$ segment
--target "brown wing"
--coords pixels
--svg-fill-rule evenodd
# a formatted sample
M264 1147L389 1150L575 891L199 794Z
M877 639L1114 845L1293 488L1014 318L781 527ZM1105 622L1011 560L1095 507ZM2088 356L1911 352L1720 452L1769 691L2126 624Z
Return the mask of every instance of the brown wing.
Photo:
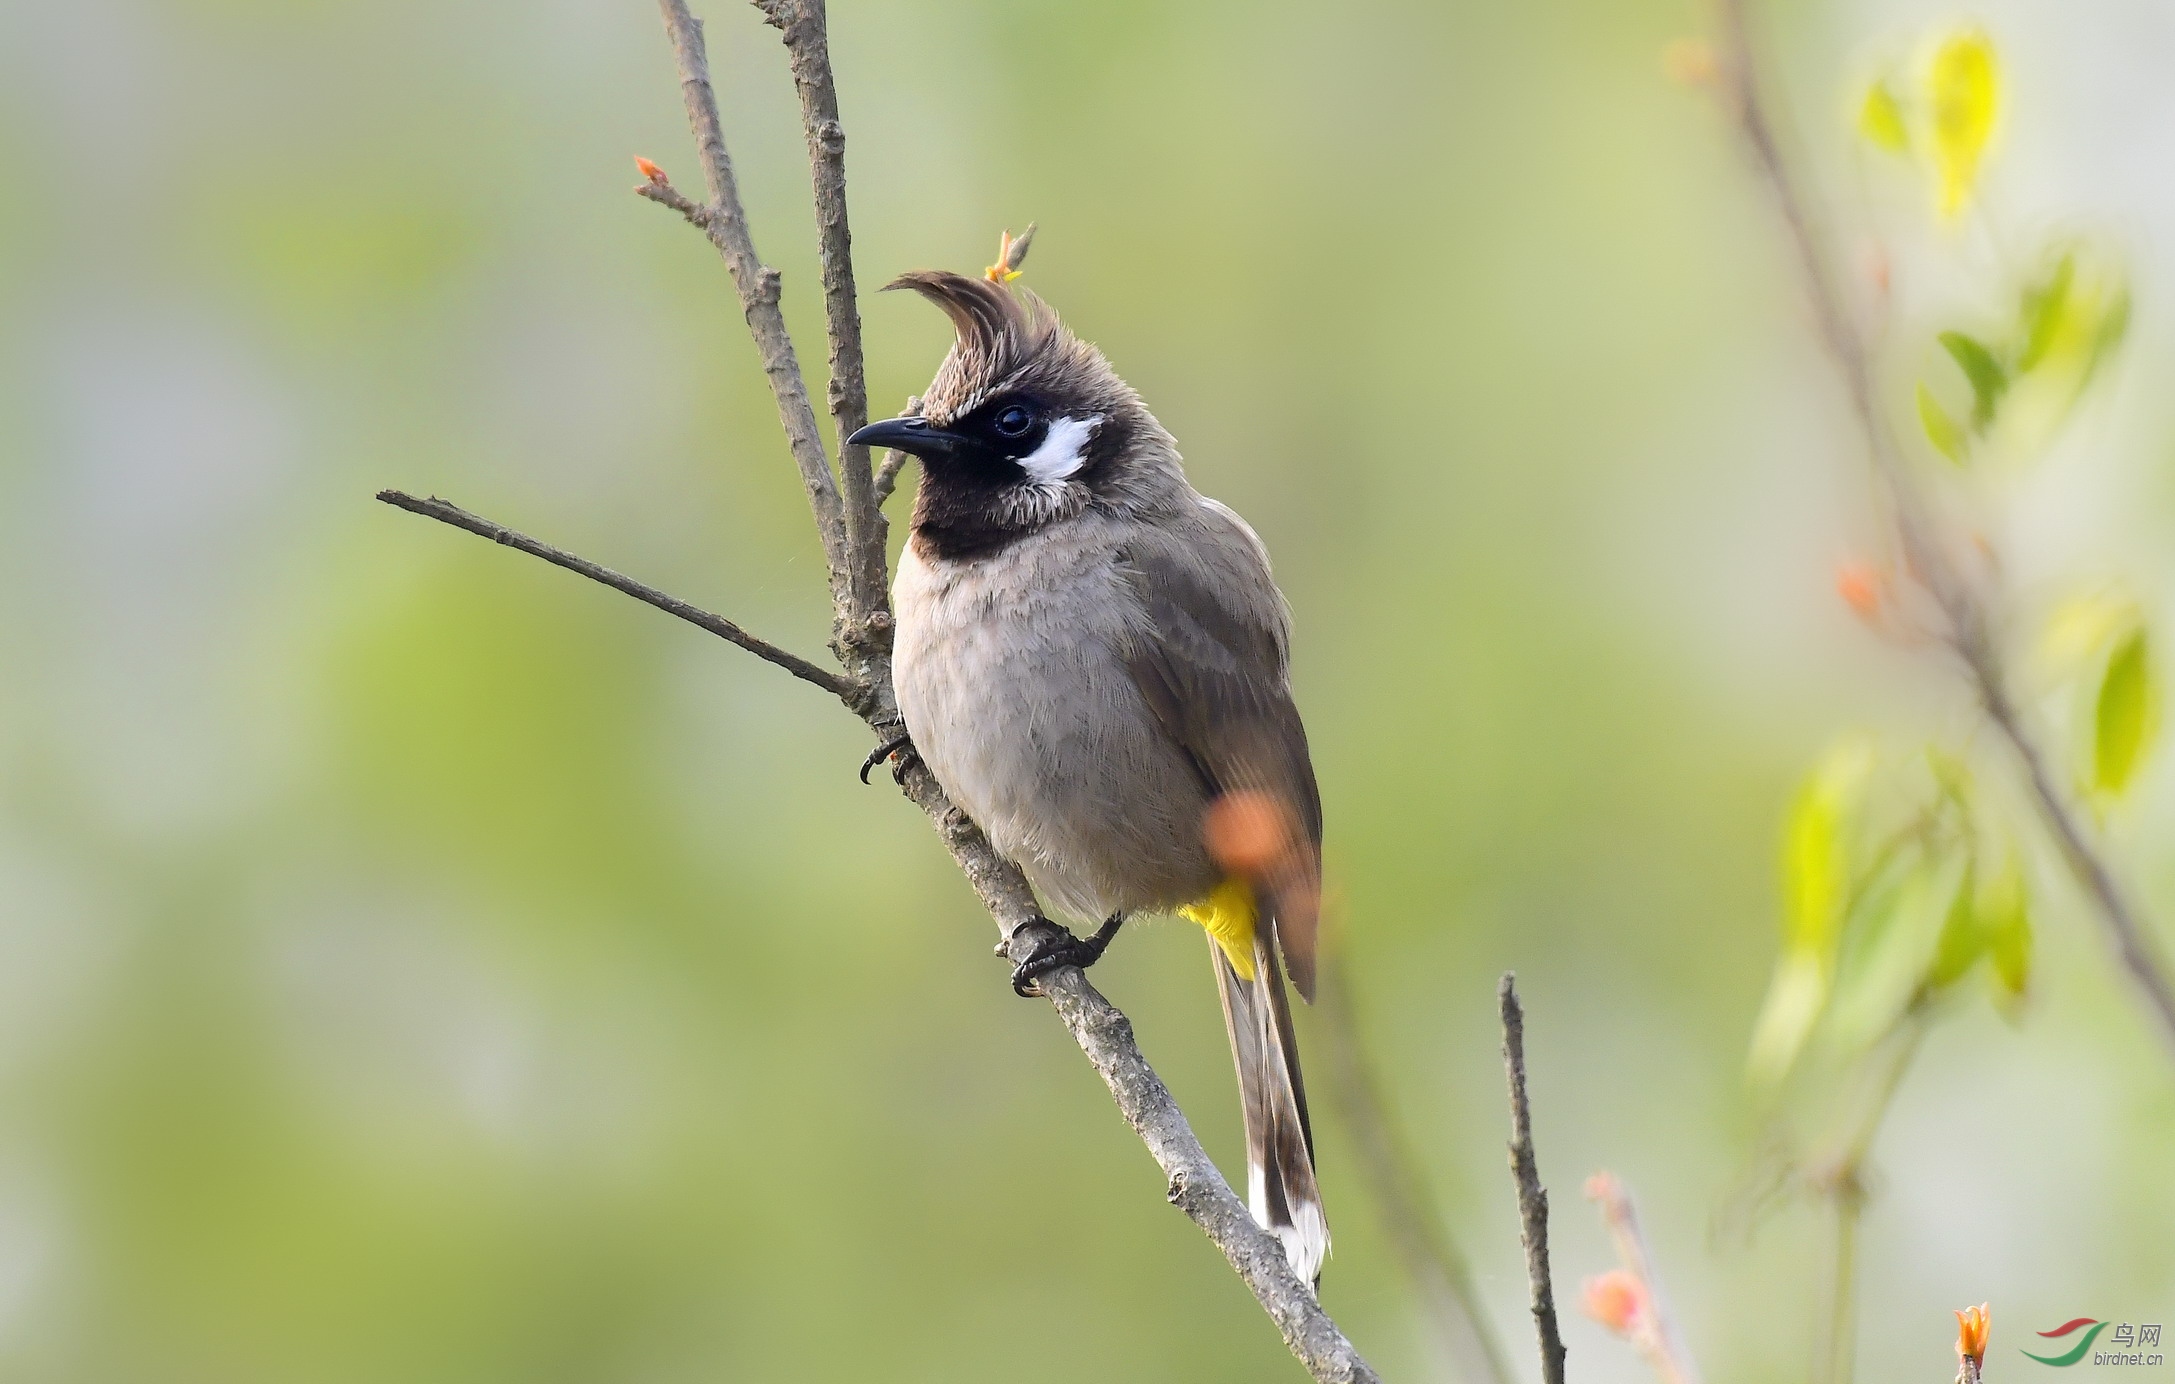
M1263 793L1285 809L1303 837L1264 902L1296 987L1310 1002L1313 994L1321 807L1305 733L1288 685L1288 613L1259 540L1233 512L1211 501L1202 501L1181 522L1145 530L1120 553L1120 568L1146 617L1147 631L1127 656L1128 668L1166 733L1188 754L1210 798L1243 791Z

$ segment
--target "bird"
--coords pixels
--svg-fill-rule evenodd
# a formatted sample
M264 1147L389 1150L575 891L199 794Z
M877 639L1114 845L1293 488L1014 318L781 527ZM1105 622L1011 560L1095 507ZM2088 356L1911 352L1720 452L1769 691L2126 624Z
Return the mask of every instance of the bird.
M1131 915L1178 912L1205 928L1240 1086L1252 1216L1278 1238L1299 1277L1316 1283L1330 1248L1284 971L1309 1003L1315 992L1321 805L1307 740L1289 683L1290 612L1261 540L1238 514L1188 483L1175 440L1097 347L1075 335L1036 295L988 276L911 271L886 287L913 291L948 315L955 337L931 383L905 415L857 429L849 443L894 448L918 458L922 475L894 585L893 687L907 742L949 796L1033 885L1045 907L1097 928L1084 939L1061 928L1013 971L1014 990L1033 996L1036 979L1063 965L1092 966Z

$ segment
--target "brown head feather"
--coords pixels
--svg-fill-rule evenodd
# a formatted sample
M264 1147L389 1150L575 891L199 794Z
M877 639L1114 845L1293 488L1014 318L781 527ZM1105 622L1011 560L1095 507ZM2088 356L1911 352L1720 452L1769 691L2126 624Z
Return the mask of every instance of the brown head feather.
M923 399L923 413L939 425L972 410L994 387L1014 376L1044 352L1061 330L1054 312L1031 293L1015 293L983 278L971 278L947 271L923 270L905 273L886 285L886 290L911 289L940 308L953 323L958 340Z

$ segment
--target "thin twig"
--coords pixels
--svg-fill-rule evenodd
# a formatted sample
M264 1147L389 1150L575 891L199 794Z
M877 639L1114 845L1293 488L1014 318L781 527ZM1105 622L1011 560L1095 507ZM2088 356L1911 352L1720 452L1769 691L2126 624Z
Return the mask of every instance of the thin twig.
M757 0L758 9L782 34L801 109L810 163L829 352L828 406L834 422L856 616L865 621L868 614L888 608L885 575L887 525L873 493L870 457L866 446L849 446L845 440L869 421L862 332L853 271L844 160L845 140L828 48L825 0Z
M808 495L825 554L834 601L851 590L848 536L839 493L827 459L797 357L780 308L780 281L777 272L760 263L741 203L710 78L700 21L693 17L684 0L658 0L677 63L686 111L702 155L710 201L698 223L724 258L769 380L790 449ZM644 196L687 214L680 204L662 195L670 185L654 183L636 190Z
M852 701L856 690L850 680L752 634L738 624L592 562L471 513L437 497L421 499L396 489L379 491L376 498L385 503L460 528L494 542L537 557L622 592L725 639L842 700Z
M1823 1322L1817 1335L1813 1377L1816 1384L1850 1384L1855 1367L1856 1289L1859 1233L1866 1197L1853 1169L1828 1192L1834 1215L1829 1255L1827 1295Z
M1827 1152L1808 1159L1807 1182L1829 1204L1833 1218L1825 1312L1817 1335L1814 1378L1821 1384L1849 1384L1855 1373L1859 1232L1867 1199L1865 1169L1878 1133L1919 1049L1927 1027L1923 1001L1914 1004L1883 1038L1845 1110L1842 1130Z
M887 449L883 455L875 473L873 484L873 501L879 508L888 500L894 491L899 475L910 458L909 454L897 449ZM920 408L919 396L909 396L900 416L910 416Z
M1527 1268L1544 1384L1563 1384L1566 1349L1560 1335L1550 1273L1548 1245L1548 1197L1538 1175L1532 1140L1523 1037L1523 1012L1516 993L1514 973L1506 972L1499 983L1498 995L1513 1134L1509 1149L1510 1164L1517 1190Z
M1317 1381L1378 1384L1379 1378L1322 1308L1311 1286L1297 1276L1280 1242L1262 1230L1201 1147L1181 1109L1139 1052L1129 1021L1073 967L1036 981L1107 1085L1126 1120L1146 1145L1168 1180L1166 1196L1209 1236L1275 1323L1286 1345ZM1038 923L1018 930L999 950L1015 963L1025 960L1053 925Z
M1681 1337L1628 1191L1614 1175L1604 1171L1587 1180L1586 1195L1598 1203L1622 1265L1640 1283L1644 1318L1631 1338L1665 1384L1700 1384L1696 1365Z
M886 502L894 492L899 477L909 459L909 454L896 449L886 449L874 476L873 491L875 502L880 506Z
M646 181L634 189L637 194L676 211L697 228L707 233L712 216L712 209L707 205L693 200L673 186L661 170L644 160L640 162L646 170L652 170Z
M1376 1202L1383 1227L1421 1301L1425 1317L1435 1332L1449 1376L1466 1384L1513 1384L1514 1376L1478 1302L1468 1265L1426 1192L1419 1165L1390 1110L1363 1040L1357 1001L1350 982L1347 962L1340 947L1320 969L1321 996L1316 1010L1335 1078L1330 1085L1367 1174L1363 1181Z
M1986 714L2014 753L2045 821L2073 875L2089 897L2121 962L2135 979L2168 1044L2175 1047L2175 982L2147 921L2085 828L2083 817L2057 783L2010 690L1989 600L1940 538L1933 510L1906 463L1880 403L1872 357L1823 248L1822 236L1778 139L1747 26L1744 0L1720 0L1721 60L1725 99L1769 188L1792 244L1823 344L1842 375L1853 411L1884 491L1903 558L1944 615L1944 641L1962 663Z

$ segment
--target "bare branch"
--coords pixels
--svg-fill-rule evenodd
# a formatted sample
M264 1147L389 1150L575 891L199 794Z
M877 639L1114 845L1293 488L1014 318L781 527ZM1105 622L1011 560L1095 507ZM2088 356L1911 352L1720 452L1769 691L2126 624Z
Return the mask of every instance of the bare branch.
M875 475L873 490L875 502L880 506L886 502L894 492L898 478L910 458L908 454L896 449L887 449L882 458Z
M2031 789L2070 869L2096 906L2122 962L2140 986L2171 1044L2175 1044L2175 981L2171 981L2166 960L2148 929L2148 924L2096 844L2087 835L2078 811L2056 785L2042 749L2030 735L1989 651L1972 667L1987 714L2010 744L2023 767Z
M1544 1384L1563 1384L1566 1350L1560 1335L1551 1280L1548 1247L1548 1198L1538 1174L1532 1141L1523 1038L1523 1011L1515 991L1515 974L1506 972L1500 982L1498 994L1513 1135L1508 1151L1519 1202L1522 1234L1530 1284L1531 1310L1536 1326Z
M895 449L887 449L875 474L873 488L873 501L880 507L888 500L906 463L911 459L908 453ZM919 396L909 396L900 416L912 415L920 408Z
M1380 1379L1321 1306L1312 1287L1297 1276L1280 1242L1257 1223L1201 1147L1180 1107L1138 1051L1129 1021L1091 985L1082 971L1068 966L1036 981L1107 1085L1124 1116L1168 1178L1167 1197L1205 1232L1275 1323L1289 1349L1317 1381L1376 1384ZM1014 963L1026 960L1054 924L1036 923L1017 929L999 948Z
M1614 1175L1603 1170L1587 1180L1585 1195L1597 1202L1618 1253L1619 1263L1640 1283L1644 1313L1630 1337L1664 1384L1700 1384L1697 1369L1677 1330L1628 1190Z
M1381 1223L1418 1294L1452 1377L1470 1384L1513 1384L1514 1376L1478 1303L1468 1265L1427 1194L1417 1161L1389 1109L1363 1041L1358 1003L1341 946L1320 969L1321 996L1316 1011L1333 1069L1331 1088L1365 1169L1365 1184L1377 1203Z
M707 234L711 218L711 208L688 197L671 184L659 171L659 175L634 188L637 194L678 212L693 225Z
M792 454L809 497L826 558L834 599L850 589L849 541L839 493L826 456L798 360L779 305L779 275L759 261L742 206L709 75L701 23L691 15L684 0L658 0L674 51L689 121L700 148L711 199L700 219L661 195L658 184L638 190L645 196L680 210L703 229L724 258L758 348Z
M869 421L862 336L853 271L844 160L845 139L828 48L825 0L755 0L768 22L781 31L798 95L810 161L829 349L828 404L835 425L856 619L887 606L885 571L887 524L874 497L868 448L848 445L845 440Z
M1770 191L1789 237L1824 345L1843 378L1853 411L1886 497L1899 545L1910 571L1931 595L1946 621L1943 639L1963 665L1986 714L2015 754L2039 810L2073 875L2089 898L2122 965L2131 973L2170 1046L2175 1046L2175 980L2144 916L2086 830L2083 818L2049 771L2046 758L2012 696L1988 596L1976 585L1940 537L1933 510L1911 473L1880 404L1873 361L1823 247L1822 237L1776 133L1745 15L1745 0L1721 0L1721 63L1725 100Z
M729 641L851 705L860 700L860 689L843 675L825 669L752 634L739 625L630 578L474 514L438 498L421 499L390 488L377 493L380 501L422 516L429 517L531 555L627 594Z

